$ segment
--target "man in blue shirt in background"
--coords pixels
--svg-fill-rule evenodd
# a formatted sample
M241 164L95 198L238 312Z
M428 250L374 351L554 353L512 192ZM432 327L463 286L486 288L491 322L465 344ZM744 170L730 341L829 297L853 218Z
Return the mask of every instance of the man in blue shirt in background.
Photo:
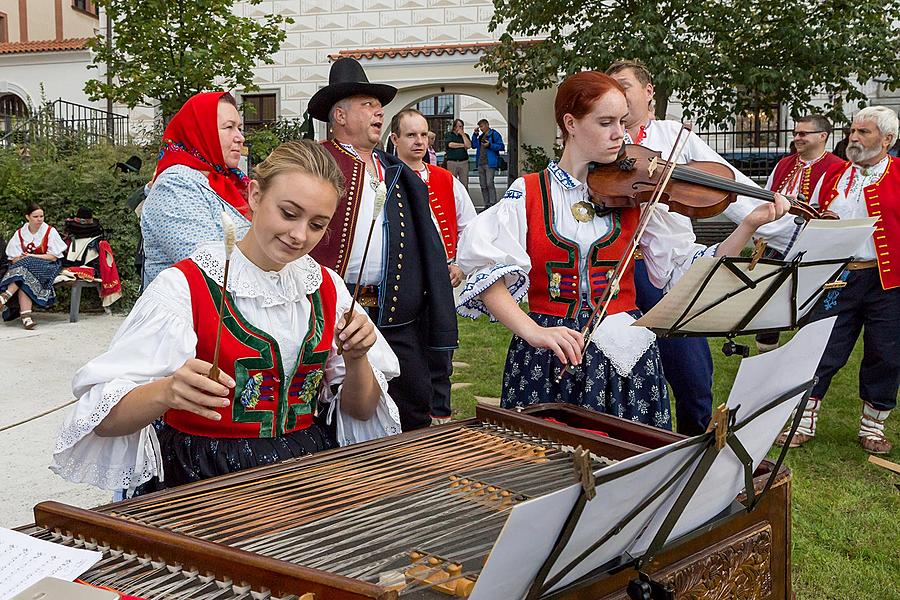
M472 135L472 144L476 149L476 161L479 178L479 182L482 193L485 209L497 203L497 195L494 180L495 171L501 167L501 158L499 153L505 149L504 143L500 133L490 128L489 123L485 118L477 122L478 127Z

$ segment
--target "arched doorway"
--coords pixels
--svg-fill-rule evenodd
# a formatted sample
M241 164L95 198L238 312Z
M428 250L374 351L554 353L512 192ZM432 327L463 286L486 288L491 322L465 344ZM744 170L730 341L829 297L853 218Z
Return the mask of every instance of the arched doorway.
M29 114L29 109L27 104L17 94L8 93L0 95L0 115L12 117L27 117Z

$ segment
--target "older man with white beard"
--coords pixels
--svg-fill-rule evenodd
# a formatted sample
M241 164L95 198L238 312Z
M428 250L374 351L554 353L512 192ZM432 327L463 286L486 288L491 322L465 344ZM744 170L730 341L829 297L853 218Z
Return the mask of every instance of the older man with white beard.
M829 168L816 187L812 199L821 209L830 209L843 219L879 217L874 234L855 254L855 259L841 277L846 283L845 287L829 291L815 310L814 319L838 316L825 352L816 374L818 379L791 446L800 446L815 435L818 412L832 378L846 363L859 335L863 331L864 353L859 375L862 410L859 439L863 449L872 454L887 454L893 447L884 434L885 421L896 404L900 374L900 160L887 154L898 137L898 115L883 105L864 108L854 117L847 147L848 161Z

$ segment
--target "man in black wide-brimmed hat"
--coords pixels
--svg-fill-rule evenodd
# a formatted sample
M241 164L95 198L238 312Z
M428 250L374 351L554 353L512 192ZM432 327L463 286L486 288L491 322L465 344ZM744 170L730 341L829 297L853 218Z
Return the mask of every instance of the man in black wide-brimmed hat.
M359 298L399 359L401 374L389 382L389 393L398 405L404 432L431 424L430 410L433 391L425 349L448 350L456 348L458 336L452 291L447 274L446 253L431 219L427 187L417 175L398 159L376 148L385 127L383 106L393 100L397 90L389 85L369 83L361 65L355 59L345 58L335 62L330 70L329 85L319 90L309 101L309 116L329 123L334 139L322 143L334 157L346 177L346 189L329 226L329 232L311 253L318 262L333 269L343 277L352 293L359 278L361 288ZM375 211L377 197L385 198L383 210Z

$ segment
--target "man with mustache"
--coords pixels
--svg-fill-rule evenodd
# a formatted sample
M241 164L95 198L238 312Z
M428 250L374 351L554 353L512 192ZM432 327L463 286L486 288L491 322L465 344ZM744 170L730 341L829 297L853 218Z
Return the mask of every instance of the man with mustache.
M452 290L448 276L444 247L432 222L426 184L399 159L377 149L384 126L384 106L394 98L397 90L389 85L369 83L361 65L351 57L336 61L331 67L328 86L321 89L309 100L308 111L311 117L328 122L334 139L322 143L336 161L345 176L345 192L329 225L327 234L310 254L321 264L330 267L340 274L381 331L400 361L401 375L389 382L389 393L399 407L402 429L406 431L430 426L433 389L428 374L427 350L448 351L458 347L458 337ZM375 206L379 200L385 201L381 210Z
M823 115L811 114L796 119L793 130L793 142L797 151L780 160L766 182L765 189L795 198L801 195L808 201L818 182L830 167L842 163L842 159L825 150L825 146L832 129L832 124ZM756 341L759 352L765 352L777 348L779 344L779 332L757 334ZM771 248L766 251L765 257L783 259L784 253ZM789 245L792 245L802 226L798 225Z
M887 154L898 137L898 115L892 110L881 105L862 109L853 119L846 152L849 161L832 166L818 183L813 194L813 204L836 213L843 219L879 217L874 234L855 254L855 258L841 276L847 286L829 291L816 309L812 319L838 317L816 374L818 378L791 446L800 446L815 435L818 413L833 376L845 365L862 329L864 352L859 376L862 407L859 440L864 450L873 454L887 454L893 446L884 434L885 421L896 404L900 374L900 269L896 268L900 260L900 160ZM784 443L786 437L783 433L780 442Z

